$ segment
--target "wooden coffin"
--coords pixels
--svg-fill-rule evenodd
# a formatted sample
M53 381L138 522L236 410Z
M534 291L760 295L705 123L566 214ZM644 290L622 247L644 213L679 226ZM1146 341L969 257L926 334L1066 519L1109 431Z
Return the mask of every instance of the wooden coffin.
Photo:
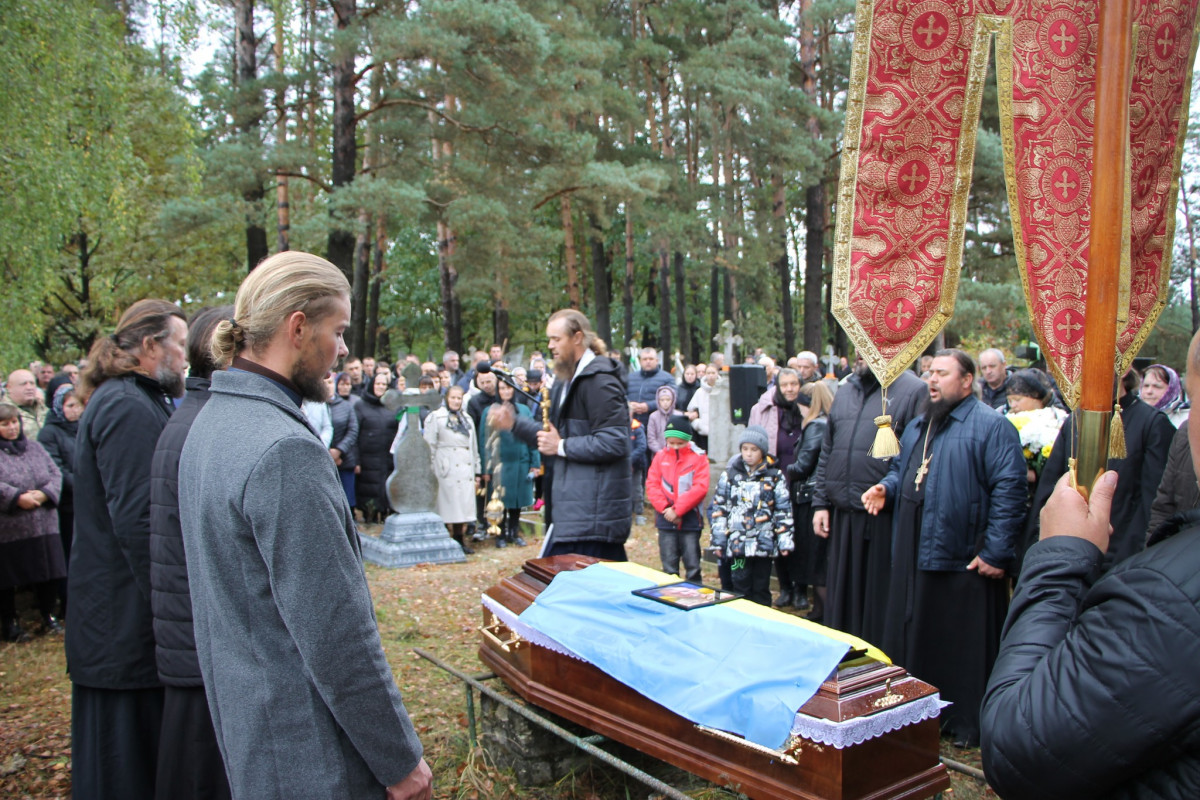
M939 731L937 718L927 719L841 749L805 739L793 738L782 751L772 751L726 733L702 728L650 700L591 665L520 638L484 606L479 655L483 662L528 702L718 784L731 787L756 800L882 800L886 798L929 798L950 787L948 776L939 759ZM904 669L861 658L841 665L799 711L813 717L840 722L890 709L934 694L937 689L908 675ZM519 615L560 571L584 568L597 560L579 556L557 556L526 561L523 571L486 590L487 598Z

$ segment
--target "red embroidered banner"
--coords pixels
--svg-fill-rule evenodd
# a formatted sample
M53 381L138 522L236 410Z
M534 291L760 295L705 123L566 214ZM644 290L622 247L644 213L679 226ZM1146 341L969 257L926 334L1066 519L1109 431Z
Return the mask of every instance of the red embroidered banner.
M1008 185L1019 266L1037 338L1069 401L1075 402L1080 374L1088 247L1096 4L1089 2L980 2L951 4L942 0L860 0L846 129L835 258L835 314L883 383L889 383L925 349L952 314L960 266L978 113L992 36L995 40ZM1197 0L1143 0L1139 5L1132 93L1130 246L1126 311L1118 339L1118 362L1129 364L1165 305L1179 161L1189 94Z

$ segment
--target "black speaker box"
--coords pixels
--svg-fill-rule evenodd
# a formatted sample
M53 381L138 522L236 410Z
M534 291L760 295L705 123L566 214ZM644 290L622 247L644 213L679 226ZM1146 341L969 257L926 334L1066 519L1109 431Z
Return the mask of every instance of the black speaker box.
M743 365L731 365L729 372L731 407L731 419L734 424L749 424L750 411L767 387L767 377L765 367L758 365Z

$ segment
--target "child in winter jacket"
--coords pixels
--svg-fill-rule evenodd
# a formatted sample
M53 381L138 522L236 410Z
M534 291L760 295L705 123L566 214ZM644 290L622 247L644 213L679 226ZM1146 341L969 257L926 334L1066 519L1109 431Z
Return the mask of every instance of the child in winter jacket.
M686 417L677 415L670 418L664 432L666 446L654 456L646 481L646 494L655 509L661 563L664 572L678 574L681 558L686 581L701 583L700 554L700 536L703 525L699 507L707 495L709 484L709 466L707 457L692 446L693 430Z
M676 391L674 384L659 387L656 394L656 407L650 415L646 424L646 437L651 459L667 446L664 435L667 423L671 417L675 415Z
M719 479L713 502L712 527L712 546L718 556L731 558L731 572L734 590L743 594L749 600L769 607L772 601L769 585L773 557L789 555L793 548L793 524L787 480L768 456L768 439L766 430L760 426L748 426L739 439L740 454Z

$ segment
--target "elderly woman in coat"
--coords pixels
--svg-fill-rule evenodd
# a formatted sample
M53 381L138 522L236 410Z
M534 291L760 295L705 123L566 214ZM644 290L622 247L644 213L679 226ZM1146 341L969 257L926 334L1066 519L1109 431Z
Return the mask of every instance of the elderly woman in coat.
M0 404L0 623L4 642L28 641L29 637L20 626L16 616L15 591L18 586L33 586L44 632L61 632L62 628L52 614L57 595L57 584L66 572L55 507L60 497L62 477L59 470L43 447L25 436L20 411L14 404Z
M475 427L472 419L463 408L463 389L455 384L447 391L443 405L427 417L424 430L424 438L430 448L433 470L439 484L436 504L437 512L449 529L453 539L463 547L464 553L470 554L474 551L466 545L464 537L468 524L475 521L475 491L480 481L475 477L481 472Z

